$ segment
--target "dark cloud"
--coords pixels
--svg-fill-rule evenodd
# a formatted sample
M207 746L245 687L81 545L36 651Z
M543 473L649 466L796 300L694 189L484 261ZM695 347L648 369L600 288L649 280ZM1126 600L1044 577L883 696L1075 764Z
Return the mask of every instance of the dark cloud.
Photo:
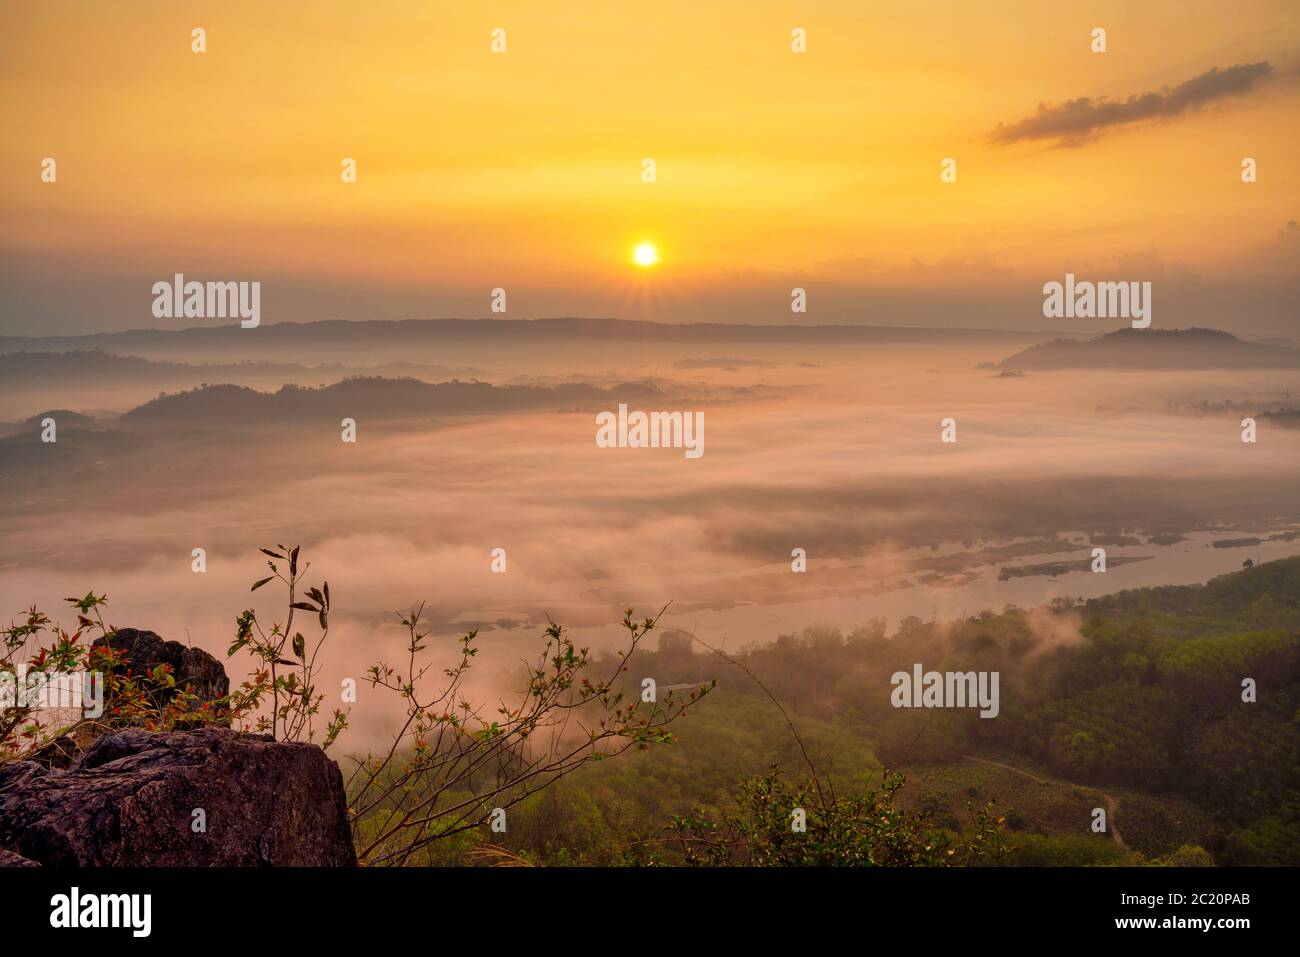
M1172 88L1132 95L1123 101L1086 97L1070 100L1057 105L1039 104L1037 114L1009 124L999 124L990 137L994 143L1010 143L1029 140L1058 139L1058 145L1078 145L1110 129L1147 120L1177 116L1221 98L1248 92L1273 73L1273 68L1266 60L1255 63L1234 65L1222 70L1216 67Z

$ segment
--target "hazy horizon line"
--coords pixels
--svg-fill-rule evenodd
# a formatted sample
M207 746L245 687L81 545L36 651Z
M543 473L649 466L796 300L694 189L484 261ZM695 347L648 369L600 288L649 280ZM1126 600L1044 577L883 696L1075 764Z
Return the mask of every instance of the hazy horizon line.
M339 325L375 325L392 326L423 323L505 324L510 325L566 323L618 324L631 327L650 327L668 330L698 329L753 330L764 333L780 330L808 332L820 330L864 330L913 334L940 332L959 333L964 337L986 335L1036 337L1076 338L1114 331L1108 328L1074 334L1025 328L970 327L957 325L905 325L857 322L744 322L727 320L672 322L614 316L549 315L528 317L468 316L434 316L393 319L356 319L339 317L307 320L289 319L261 322L263 328ZM136 334L219 333L244 331L236 324L210 324L168 328L141 326L91 332L53 333L38 335L1 333L0 341L13 340L37 341L44 340L93 339ZM1204 326L1189 326L1188 328L1212 328ZM1123 328L1127 323L1121 322L1116 328Z

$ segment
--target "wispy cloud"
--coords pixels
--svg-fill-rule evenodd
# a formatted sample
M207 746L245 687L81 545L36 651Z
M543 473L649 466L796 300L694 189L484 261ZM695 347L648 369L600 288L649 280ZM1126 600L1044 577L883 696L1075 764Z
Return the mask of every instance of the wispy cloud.
M1033 140L1056 139L1061 146L1077 146L1111 129L1149 120L1175 117L1221 98L1248 93L1274 73L1268 60L1255 63L1233 65L1224 69L1213 68L1174 87L1132 95L1123 100L1083 97L1056 104L1041 103L1035 114L1012 123L998 125L989 137L993 142L1003 144Z

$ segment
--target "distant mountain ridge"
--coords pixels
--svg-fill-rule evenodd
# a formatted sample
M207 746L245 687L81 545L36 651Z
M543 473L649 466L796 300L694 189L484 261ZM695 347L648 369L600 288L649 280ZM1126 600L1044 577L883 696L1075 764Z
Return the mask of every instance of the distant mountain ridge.
M318 375L323 380L338 379L357 374L384 375L395 377L435 377L444 380L456 377L472 377L483 374L482 370L406 362L370 366L333 363L308 365L283 362L253 361L197 364L153 359L107 352L101 349L78 350L0 353L0 391L58 378L143 381L164 380L197 384L198 377L206 377L215 382L228 382L233 377L278 376L302 379Z
M410 342L580 340L588 341L754 343L811 342L815 343L1003 340L1007 342L1023 342L1043 338L1035 333L994 330L858 325L774 325L707 323L675 324L607 318L565 318L539 319L476 319L324 320L309 322L264 323L256 329L241 329L237 323L169 329L160 328L68 336L36 337L0 336L0 354L21 351L59 351L99 349L119 353L136 348L264 343L309 345L353 342L369 345Z
M320 388L286 385L275 391L260 391L240 385L210 385L156 397L120 415L99 420L64 408L45 411L19 422L0 422L0 475L28 471L37 463L53 461L48 453L53 450L59 462L87 464L137 455L141 446L159 450L159 442L189 441L202 434L225 429L228 434L271 434L286 428L327 424L337 427L344 418L396 426L403 422L424 424L466 416L536 412L593 412L617 407L619 402L700 402L700 396L671 396L653 383L623 383L606 388L584 383L552 385L498 385L474 381L453 381L434 384L411 378L399 379L358 375ZM40 439L43 418L54 418L60 435L57 446L45 446Z
M539 409L605 408L610 402L647 400L663 396L655 386L627 383L608 390L585 384L547 386L497 385L481 382L455 381L433 384L410 378L398 379L358 376L317 388L288 385L269 393L238 385L212 385L156 398L128 411L113 421L115 425L183 424L194 427L229 426L247 427L365 416L381 419L422 418L440 415L467 415Z
M1300 350L1248 342L1224 331L1200 328L1161 330L1125 328L1085 341L1060 339L1032 346L997 363L1003 369L1032 370L1067 369L1163 369L1174 370L1227 368L1300 369Z

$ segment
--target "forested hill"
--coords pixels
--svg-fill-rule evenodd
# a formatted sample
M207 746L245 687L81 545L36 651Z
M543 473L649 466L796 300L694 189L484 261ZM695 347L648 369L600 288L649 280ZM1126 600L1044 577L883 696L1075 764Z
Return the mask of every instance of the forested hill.
M906 773L905 801L956 831L967 825L966 802L994 800L1010 822L1012 843L1021 849L1011 864L1141 863L1168 859L1221 864L1300 864L1300 557L1263 564L1198 585L1124 591L1084 603L1059 601L1051 608L989 610L954 623L905 618L891 635L878 619L849 632L822 625L727 651L757 677L787 710L813 756L847 790L864 786L885 766ZM624 861L639 840L658 841L668 816L695 805L726 806L737 778L778 764L797 777L803 761L783 717L752 677L701 648L685 633L668 631L638 669L666 685L719 678L719 691L694 707L673 748L586 771L564 786L565 795L534 804L510 841L516 849L545 859L552 814L581 812L585 843L565 860ZM895 709L890 703L891 675L919 663L937 671L999 671L1002 709L995 720L982 719L971 709ZM1090 831L1093 809L1110 803L1124 841Z
M1248 342L1224 331L1209 329L1172 329L1166 330L1125 328L1083 341L1060 339L1030 347L999 362L1003 369L1032 370L1067 369L1127 369L1300 368L1300 349Z
M1246 626L1258 612L1260 601L1277 606L1279 612L1291 611L1292 615L1280 614L1279 625L1289 622L1291 627L1300 628L1300 556L1266 563L1246 570L1217 577L1204 584L1181 586L1165 586L1123 591L1088 601L1088 613L1111 616L1151 612L1158 612L1185 619L1184 626L1189 629L1201 624L1207 627L1218 627L1229 621Z

